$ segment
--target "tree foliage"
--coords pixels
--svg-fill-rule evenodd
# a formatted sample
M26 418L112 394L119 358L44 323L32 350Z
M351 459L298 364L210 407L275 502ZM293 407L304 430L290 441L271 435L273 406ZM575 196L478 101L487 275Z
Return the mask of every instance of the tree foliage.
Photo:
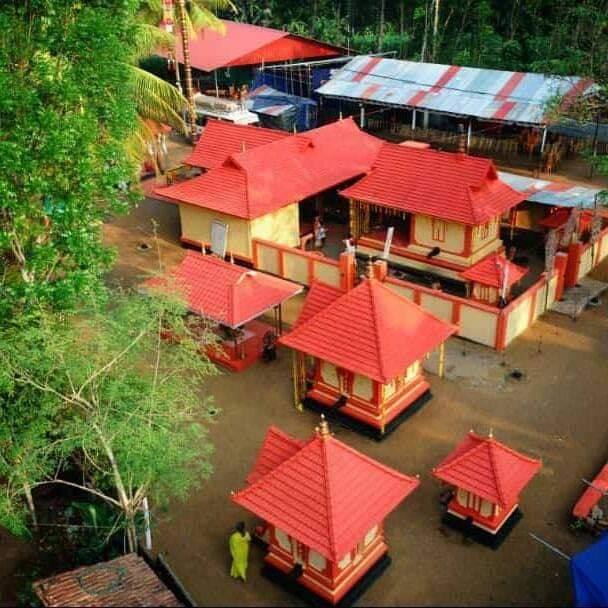
M0 7L0 89L5 92L0 97L0 320L36 303L67 308L99 292L101 276L113 259L112 253L102 245L101 223L108 215L127 212L134 197L129 187L137 169L126 153L125 142L133 136L136 123L133 82L126 65L120 58L132 56L134 4L128 0L76 2L69 0L15 0Z
M298 3L291 0L267 0L263 2L248 0L237 0L240 18L246 21L300 32L365 52L394 51L402 58L511 70L548 72L566 75L581 75L603 80L608 77L608 3L604 0L488 0L401 0L368 2L361 0L315 0L309 3ZM434 22L437 10L437 36L434 35Z
M0 502L0 523L17 533L23 532L27 524L27 498L22 487L25 480L31 489L41 484L72 485L114 507L124 520L133 547L136 514L144 497L150 497L157 504L183 497L210 473L210 446L204 425L211 401L201 395L202 383L216 369L200 351L200 344L210 342L210 335L193 336L184 321L185 309L181 303L157 294L153 297L115 294L111 306L81 310L78 315L52 312L41 313L37 323L14 327L0 334L0 389L7 397L8 406L2 409L0 478L7 480L7 493ZM79 481L73 481L65 472L79 470ZM168 333L172 336L170 342L162 338Z

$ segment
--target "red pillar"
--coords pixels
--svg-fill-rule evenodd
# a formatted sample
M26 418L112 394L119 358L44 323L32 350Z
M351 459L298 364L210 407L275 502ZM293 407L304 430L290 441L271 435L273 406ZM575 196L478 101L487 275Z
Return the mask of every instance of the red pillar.
M556 300L560 300L563 296L564 287L566 270L568 262L568 255L564 252L557 252L555 256L554 267L558 275L558 279L556 288L556 292L555 296Z
M567 265L565 273L565 278L564 285L566 288L575 286L577 282L583 245L580 243L572 243L568 248L568 254Z
M339 257L340 282L340 286L344 291L348 291L354 287L355 283L355 258L353 253L342 252Z
M387 276L388 272L388 266L386 261L382 260L377 260L373 265L373 274L374 278L383 283Z

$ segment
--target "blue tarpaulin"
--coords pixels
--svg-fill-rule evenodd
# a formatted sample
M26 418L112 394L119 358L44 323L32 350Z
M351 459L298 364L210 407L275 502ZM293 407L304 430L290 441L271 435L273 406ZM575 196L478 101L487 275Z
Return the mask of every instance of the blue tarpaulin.
M316 127L317 105L313 100L303 97L288 94L266 85L261 85L249 93L248 109L258 114L262 125L290 131L296 126L298 132L307 130Z
M579 608L601 607L608 606L608 533L604 533L599 540L585 550L573 556L570 563L575 596L575 605Z

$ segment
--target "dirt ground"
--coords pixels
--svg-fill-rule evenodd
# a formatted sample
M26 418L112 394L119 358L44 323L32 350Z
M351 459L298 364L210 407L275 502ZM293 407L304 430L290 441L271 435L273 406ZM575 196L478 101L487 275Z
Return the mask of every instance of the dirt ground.
M338 439L402 472L421 475L421 487L387 519L386 532L393 564L357 604L362 606L431 605L480 605L557 606L572 602L568 563L533 540L528 533L534 532L569 555L586 547L593 538L568 530L568 514L584 488L581 478L591 478L608 459L608 409L606 403L608 344L608 307L606 301L599 307L585 311L577 321L550 312L510 347L504 356L460 339L450 340L445 379L430 375L434 399L380 444L338 426L332 427ZM247 584L230 579L227 539L233 525L238 519L253 520L229 500L230 491L242 487L269 425L273 424L299 437L308 438L319 419L310 412L298 413L293 409L289 353L280 351L278 361L268 365L260 363L242 374L225 373L209 381L206 388L222 411L209 431L216 448L213 477L183 503L171 504L167 518L154 529L155 550L161 551L200 606L296 606L302 604L259 575L263 553L253 547ZM440 529L439 488L429 472L471 428L483 434L493 429L495 437L528 454L542 458L544 467L521 497L524 518L497 552L475 544L464 544L457 533ZM147 272L159 268L155 248L139 251L141 242L152 243L150 218L157 220L162 263L170 267L185 254L176 242L180 231L176 207L147 199L135 212L105 227L107 241L119 248L119 262L109 278L113 284L134 285ZM0 530L0 605L14 603L23 565L35 557L30 545L12 540ZM507 374L515 367L524 373L522 381L509 380ZM286 320L294 319L300 300L287 307Z

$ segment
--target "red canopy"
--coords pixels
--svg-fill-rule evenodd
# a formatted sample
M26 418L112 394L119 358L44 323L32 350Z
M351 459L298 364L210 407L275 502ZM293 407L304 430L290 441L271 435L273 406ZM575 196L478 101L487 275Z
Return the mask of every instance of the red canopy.
M471 432L437 468L433 469L434 476L450 484L463 489L504 508L512 506L517 500L520 493L541 468L542 462L519 453L490 437L485 438Z
M235 328L261 315L271 308L302 291L302 287L288 281L226 262L211 255L206 255L193 251L188 251L182 262L170 272L166 278L152 278L145 282L145 286L153 288L169 289L173 288L184 293L191 310L224 325Z
M341 192L343 196L416 214L426 215L448 221L471 225L483 224L526 199L526 195L517 192L499 179L494 163L488 159L469 156L461 153L443 152L431 149L420 149L396 144L384 143L370 174Z
M231 496L233 501L334 562L338 562L361 541L369 530L379 523L420 484L418 479L404 475L358 452L321 430L293 455L287 455L282 461L243 490Z
M509 288L528 273L528 269L517 265L508 260L503 256L496 253L492 253L475 264L465 271L460 273L460 277L466 280L478 283L487 286L502 288L506 278L506 287Z
M192 67L208 72L222 67L256 65L268 63L319 58L338 57L346 53L345 49L311 39L291 34L288 32L249 24L223 20L224 32L219 32L209 28L202 29L195 38L190 41L190 52ZM176 44L178 61L183 62L181 41Z
M406 298L396 293L375 279L366 279L355 288L345 293L305 321L300 323L289 333L280 338L281 343L294 349L330 362L340 367L384 383L389 382L404 371L411 364L421 359L457 331L456 327L437 318ZM318 291L325 288L320 284L314 282L306 300L318 301ZM310 309L305 306L304 311L308 316Z

